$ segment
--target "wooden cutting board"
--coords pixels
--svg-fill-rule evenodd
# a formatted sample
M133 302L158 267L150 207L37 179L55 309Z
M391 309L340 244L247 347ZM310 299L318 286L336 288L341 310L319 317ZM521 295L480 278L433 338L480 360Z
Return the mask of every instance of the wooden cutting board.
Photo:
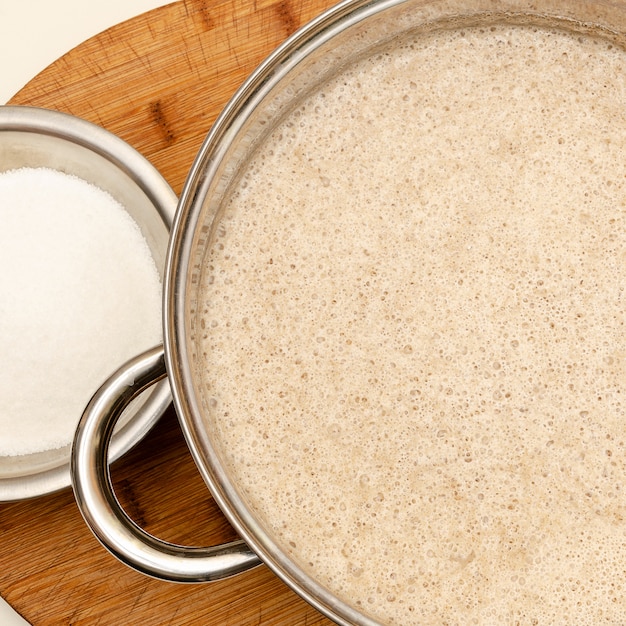
M11 100L11 104L40 106L71 113L101 125L127 141L153 162L179 194L193 159L212 122L241 82L267 54L300 26L330 6L332 0L183 0L157 9L108 30L73 49L42 72ZM208 584L184 585L156 581L128 569L102 548L84 524L69 490L26 502L0 503L0 594L34 626L61 625L192 625L212 626L283 625L287 626L331 624L262 566L237 577ZM189 455L171 408L146 439L112 468L118 497L130 515L146 530L166 540L189 545L207 545L232 539L236 536L208 492Z

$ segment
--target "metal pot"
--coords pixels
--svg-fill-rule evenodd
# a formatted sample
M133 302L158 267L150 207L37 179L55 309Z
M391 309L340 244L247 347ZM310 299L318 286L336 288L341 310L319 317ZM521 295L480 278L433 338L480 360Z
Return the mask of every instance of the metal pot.
M203 403L198 394L198 375L194 368L194 311L197 293L198 264L202 259L213 222L234 181L263 137L311 91L348 64L404 33L432 28L443 20L474 25L501 16L515 16L580 26L583 30L592 24L619 34L626 31L626 8L613 2L589 2L502 0L349 0L335 6L292 36L253 73L225 108L208 135L192 167L181 196L169 246L164 298L164 350L158 347L121 369L95 396L83 416L74 444L72 469L77 500L86 521L100 541L122 561L150 575L176 581L205 581L237 573L263 562L307 601L339 624L375 625L375 619L329 590L302 569L258 520L240 493L220 455L214 437L203 422ZM243 541L207 549L172 546L150 536L136 526L117 505L108 476L106 457L111 430L125 403L155 381L168 375L178 416L193 458L215 499Z

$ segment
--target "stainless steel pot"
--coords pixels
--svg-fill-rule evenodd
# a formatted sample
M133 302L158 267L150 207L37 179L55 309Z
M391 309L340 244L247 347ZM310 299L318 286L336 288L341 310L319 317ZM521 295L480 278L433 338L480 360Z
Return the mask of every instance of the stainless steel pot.
M404 32L430 28L441 20L455 19L462 23L478 23L498 15L538 16L558 23L594 24L618 33L626 32L626 8L613 2L591 2L500 0L348 0L328 11L291 37L256 70L231 100L210 131L194 163L181 197L170 241L164 299L164 349L156 348L119 371L97 394L85 412L74 442L72 470L77 501L87 522L101 542L121 560L147 574L175 581L210 580L242 571L262 561L312 605L340 624L373 625L375 620L320 585L286 555L275 538L265 531L241 497L216 451L215 443L204 425L191 362L193 352L192 323L197 287L198 263L204 252L207 235L231 184L265 134L303 98L340 68ZM120 508L113 493L107 471L106 454L111 431L124 404L144 388L167 375L171 386L177 413L194 460L215 499L243 541L208 549L193 549L166 544L135 526Z

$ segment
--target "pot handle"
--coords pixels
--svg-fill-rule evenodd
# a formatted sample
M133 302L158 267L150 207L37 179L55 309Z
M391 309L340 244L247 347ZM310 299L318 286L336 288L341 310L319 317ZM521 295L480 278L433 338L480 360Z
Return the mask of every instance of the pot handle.
M166 376L164 352L160 345L130 361L113 375L95 394L84 411L74 438L71 463L72 484L78 506L86 522L98 540L119 560L142 573L164 580L175 582L202 582L220 579L242 572L260 564L259 557L241 540L212 547L184 547L155 538L135 524L123 510L113 491L107 459L109 444L115 424L128 404L140 393Z

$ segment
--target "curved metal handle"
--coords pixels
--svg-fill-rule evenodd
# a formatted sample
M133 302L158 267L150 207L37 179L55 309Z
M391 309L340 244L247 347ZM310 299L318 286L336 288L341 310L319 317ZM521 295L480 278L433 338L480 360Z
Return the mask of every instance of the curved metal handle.
M87 524L100 542L115 556L125 564L145 574L164 580L176 582L205 582L231 576L261 564L258 558L241 539L213 547L184 547L157 539L136 525L123 510L113 491L107 459L109 443L116 422L129 402L145 389L166 376L163 347L158 347L147 352L128 363L111 377L93 397L85 410L78 426L73 444L71 465L72 483L78 506Z

